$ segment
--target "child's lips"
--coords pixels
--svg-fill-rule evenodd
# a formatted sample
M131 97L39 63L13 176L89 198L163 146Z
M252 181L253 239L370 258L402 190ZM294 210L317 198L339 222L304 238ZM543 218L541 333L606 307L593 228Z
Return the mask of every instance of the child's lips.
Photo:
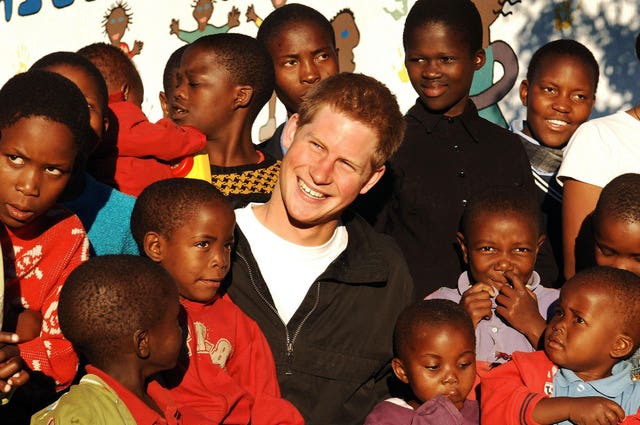
M10 217L20 222L24 222L30 219L34 214L34 212L30 210L26 207L19 206L12 204L7 204L7 211Z
M428 97L437 97L443 94L446 90L447 89L445 84L439 83L431 83L429 84L424 84L422 87L423 93Z

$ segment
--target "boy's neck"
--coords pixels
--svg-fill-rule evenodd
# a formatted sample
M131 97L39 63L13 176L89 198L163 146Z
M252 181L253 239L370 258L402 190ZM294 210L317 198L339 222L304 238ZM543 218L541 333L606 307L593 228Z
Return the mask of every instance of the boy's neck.
M222 167L231 167L259 163L262 157L257 151L251 137L251 128L246 126L237 127L231 128L218 134L207 140L206 150L209 156L210 164Z

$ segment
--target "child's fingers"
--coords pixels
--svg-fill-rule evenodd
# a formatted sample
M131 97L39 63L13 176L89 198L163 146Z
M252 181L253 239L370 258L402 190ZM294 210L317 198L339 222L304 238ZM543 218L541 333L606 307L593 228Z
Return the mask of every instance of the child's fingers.
M475 293L479 293L483 291L486 292L491 296L496 296L494 288L490 285L480 282L478 282L470 287L466 292L468 292L471 294Z
M19 342L19 337L16 333L6 332L0 332L0 343L9 344L15 344Z

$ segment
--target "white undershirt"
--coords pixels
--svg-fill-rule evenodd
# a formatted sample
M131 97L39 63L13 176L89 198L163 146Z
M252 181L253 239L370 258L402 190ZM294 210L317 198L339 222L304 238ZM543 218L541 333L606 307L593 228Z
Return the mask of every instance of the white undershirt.
M274 301L276 308L285 325L289 321L296 311L316 278L325 271L331 262L336 259L347 246L348 238L347 230L344 225L339 224L328 242L320 246L303 246L292 243L278 236L262 224L256 217L252 208L260 204L252 203L243 208L235 210L237 224L248 240L251 250Z

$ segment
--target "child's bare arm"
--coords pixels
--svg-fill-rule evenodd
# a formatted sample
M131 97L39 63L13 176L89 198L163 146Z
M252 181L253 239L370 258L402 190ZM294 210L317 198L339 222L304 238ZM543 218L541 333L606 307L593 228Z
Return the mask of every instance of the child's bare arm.
M541 424L550 424L559 422L564 420L568 420L578 425L615 425L622 421L625 417L625 411L615 402L602 397L557 397L555 398L547 398L540 400L533 411L533 417L535 421Z
M23 364L19 354L19 350L16 345L19 341L18 335L14 333L4 332L0 332L0 397L4 394L8 392L14 387L23 385L28 380L29 376L27 372L23 369Z
M506 320L512 327L525 335L534 348L537 348L541 337L546 326L545 320L540 314L536 295L531 290L527 288L524 282L520 279L512 271L505 271L505 277L512 283L513 287L506 285L502 287L499 294L496 298L496 313Z
M491 296L494 295L494 290L492 286L482 283L476 283L464 292L459 303L470 316L475 328L481 320L490 318L492 314L492 305Z

